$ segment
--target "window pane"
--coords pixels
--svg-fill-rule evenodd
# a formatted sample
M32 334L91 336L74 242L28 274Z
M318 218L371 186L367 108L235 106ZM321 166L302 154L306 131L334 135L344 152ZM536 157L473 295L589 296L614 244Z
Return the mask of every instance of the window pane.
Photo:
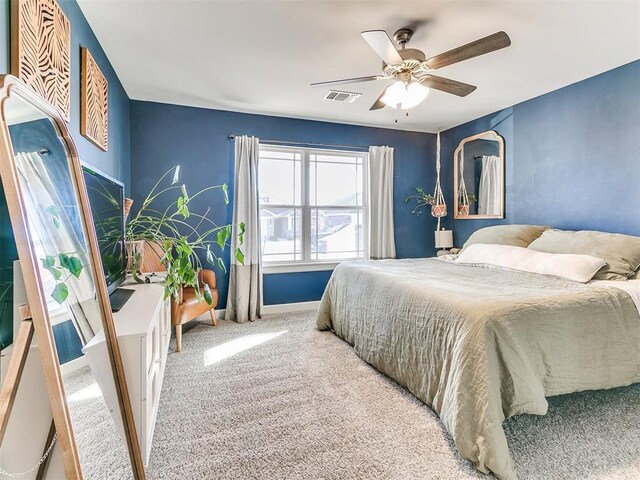
M261 204L298 205L302 204L301 191L301 162L300 158L293 160L287 160L270 158L265 155L272 155L272 152L261 152L259 168L259 191Z
M336 162L353 164L362 163L363 159L362 155L346 154L333 153L331 154L311 154L312 160L316 160L320 162Z
M263 259L265 263L272 262L302 260L302 244L301 240L302 224L302 208L275 208L267 206L260 207L260 213Z
M310 201L311 205L324 206L359 206L363 204L362 187L363 182L362 177L362 164L350 164L319 162L311 160L310 165Z
M260 158L267 158L289 160L301 160L301 151L294 149L275 149L269 147L261 146L260 149Z
M312 260L324 260L354 258L364 258L364 244L363 209L330 209L312 208L311 213L311 237L312 241L311 250Z

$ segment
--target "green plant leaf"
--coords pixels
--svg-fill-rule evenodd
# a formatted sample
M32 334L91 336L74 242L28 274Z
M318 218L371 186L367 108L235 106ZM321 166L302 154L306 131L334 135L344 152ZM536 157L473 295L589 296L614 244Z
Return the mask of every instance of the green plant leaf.
M221 250L223 250L225 246L227 238L225 230L223 229L224 230L219 230L217 233L216 240L218 245Z
M206 261L213 265L214 263L214 256L210 249L210 244L207 244L206 255Z
M43 268L44 268L50 272L57 281L60 278L62 274L60 270L55 267L55 257L51 256L46 257L41 259L42 264Z
M67 269L73 275L78 279L83 269L82 263L78 257L74 256L69 256L63 253L59 253L59 260L61 267Z
M78 279L83 269L83 265L78 257L72 256L73 257L69 257L69 266L68 268L72 275L74 275Z
M49 255L44 258L41 259L42 263L44 268L48 268L54 266L55 264L55 257Z
M244 254L239 247L238 249L237 247L235 254L236 260L242 265L244 265L244 258L245 258Z
M57 230L60 226L59 216L59 212L56 206L55 205L51 205L44 210L50 214L52 218L52 223Z
M225 205L228 205L229 203L228 190L228 185L225 183L223 183L221 187L222 190L224 195L224 199Z
M68 288L64 283L58 283L51 294L51 297L58 303L62 305L67 298L69 293Z
M205 284L203 288L203 295L204 299L209 306L213 303L212 294L212 293L208 284Z
M238 240L240 245L242 245L244 240L244 235L246 231L245 228L245 224L243 221L239 226Z
M61 253L58 255L60 266L64 268L68 268L69 260L69 259L68 255Z
M226 267L222 259L218 257L217 260L218 268L224 272L225 274L227 271Z

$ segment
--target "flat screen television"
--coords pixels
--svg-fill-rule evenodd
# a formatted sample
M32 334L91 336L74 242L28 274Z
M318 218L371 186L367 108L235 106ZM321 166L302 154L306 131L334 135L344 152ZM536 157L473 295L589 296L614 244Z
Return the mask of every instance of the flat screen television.
M125 228L124 209L124 185L117 180L84 163L83 172L98 242L105 277L110 295L126 278L126 257L124 239Z

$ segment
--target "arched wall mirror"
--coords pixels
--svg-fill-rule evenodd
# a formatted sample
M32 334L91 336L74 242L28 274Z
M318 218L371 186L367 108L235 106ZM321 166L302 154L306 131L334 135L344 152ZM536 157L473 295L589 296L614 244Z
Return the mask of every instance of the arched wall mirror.
M504 171L505 160L504 155L504 139L494 131L489 131L468 137L462 140L454 152L454 184L455 200L454 219L504 219L505 178Z
M11 354L4 356L2 393L0 397L0 466L5 472L16 473L32 470L21 478L59 479L102 478L119 470L122 478L145 478L121 357L81 165L65 123L54 109L13 76L0 77L0 175L19 257L20 285L14 282L14 299L21 293L30 310L23 309L23 320L14 320L14 340ZM52 325L68 321L83 346L99 335L104 336L107 348L103 366L118 400L108 408L89 366L67 373L61 368ZM41 363L36 370L24 367L31 362ZM46 450L50 452L45 461L38 465ZM43 385L41 398L37 396L38 384Z

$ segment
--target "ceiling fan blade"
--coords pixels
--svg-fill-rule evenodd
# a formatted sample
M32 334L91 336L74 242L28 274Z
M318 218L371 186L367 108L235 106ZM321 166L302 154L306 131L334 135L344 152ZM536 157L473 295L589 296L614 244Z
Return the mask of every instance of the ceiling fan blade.
M381 99L384 95L386 91L386 87L380 95L372 105L369 110L372 111L381 109L385 107L386 105L385 103L381 101Z
M353 78L337 80L333 81L322 82L312 83L311 86L314 87L321 87L337 85L355 83L370 81L373 81L386 78L378 75L373 76L357 77Z
M431 75L427 75L420 80L421 84L426 87L431 88L462 97L466 96L473 92L478 87L442 77Z
M384 30L371 30L361 32L361 36L384 62L389 65L399 65L403 63L403 60L388 35Z
M511 40L505 32L501 31L470 43L430 58L426 60L427 66L433 70L447 66L497 50L507 47L511 44Z

